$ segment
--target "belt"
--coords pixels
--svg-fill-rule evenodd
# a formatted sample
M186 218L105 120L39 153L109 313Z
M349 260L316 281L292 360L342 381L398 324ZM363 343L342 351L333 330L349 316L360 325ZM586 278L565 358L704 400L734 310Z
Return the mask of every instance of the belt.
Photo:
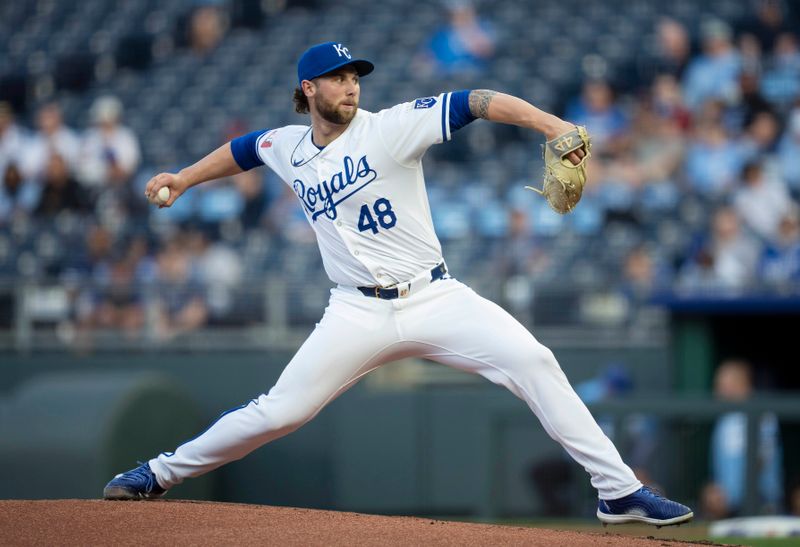
M399 298L406 298L411 294L435 281L443 278L447 273L447 269L445 263L441 263L429 271L407 282L399 283L389 288L360 286L356 288L366 296L389 300Z

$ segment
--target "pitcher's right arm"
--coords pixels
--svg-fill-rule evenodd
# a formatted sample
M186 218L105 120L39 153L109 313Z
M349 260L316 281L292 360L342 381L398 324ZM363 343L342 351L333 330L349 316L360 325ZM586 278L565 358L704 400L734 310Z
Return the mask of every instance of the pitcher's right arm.
M232 152L231 142L228 142L193 164L176 173L160 173L149 180L146 186L145 197L156 196L161 187L168 187L170 191L170 197L161 207L170 207L178 197L191 187L204 182L238 174L243 171Z

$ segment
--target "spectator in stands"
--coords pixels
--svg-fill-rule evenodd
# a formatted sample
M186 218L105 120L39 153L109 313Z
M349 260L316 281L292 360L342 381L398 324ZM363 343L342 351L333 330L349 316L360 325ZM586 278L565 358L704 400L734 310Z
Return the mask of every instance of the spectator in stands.
M704 507L709 517L722 518L739 515L742 509L745 495L747 444L747 415L741 411L731 411L720 416L714 426L711 439L711 484L706 486L702 493ZM763 513L776 513L781 509L783 500L783 483L782 452L778 421L774 414L768 413L761 416L758 429L758 444L756 468L758 475L758 492L759 500ZM737 359L728 359L719 365L714 378L714 395L718 400L740 403L746 402L754 391L751 363Z
M137 284L145 285L154 283L157 275L157 267L155 258L151 252L151 246L146 233L137 233L132 236L127 246L126 259L134 268L134 279Z
M419 68L425 73L438 76L471 75L480 74L486 70L488 61L495 55L495 39L491 24L479 17L473 5L467 0L451 0L447 2L448 23L435 31L418 61Z
M67 268L67 277L79 281L79 288L76 292L74 306L74 314L78 329L79 336L75 341L80 348L87 349L91 345L92 337L92 330L100 325L99 321L98 308L103 300L103 289L109 287L112 276L112 264L119 259L119 254L114 257L114 248L117 243L111 232L103 226L98 224L93 224L86 229L83 245L69 255L70 263Z
M90 314L84 318L80 326L82 333L82 343L88 343L96 329L120 331L130 340L141 336L145 318L145 303L140 286L135 281L135 265L123 256L117 256L109 264L105 279L98 279L95 286L91 288L93 306Z
M608 150L615 151L621 148L630 125L624 111L615 101L614 93L609 83L603 80L587 80L583 86L581 96L566 108L565 118L578 125L585 125L592 136L593 145L597 152Z
M740 187L735 191L733 198L734 206L739 216L749 228L764 240L771 240L777 237L781 219L792 209L793 205L787 189L782 180L767 177L760 161L756 160L746 164L742 171Z
M784 214L780 220L776 237L767 244L761 256L759 269L761 279L768 284L782 289L793 283L800 282L800 211L795 204L791 209Z
M57 154L65 163L68 170L74 172L78 166L80 150L80 139L76 133L64 124L61 110L56 102L44 104L37 112L37 121L38 131L34 134L29 143L26 155L29 159L31 175L38 178L43 176L48 168L53 154Z
M204 326L208 318L208 309L204 291L201 284L191 276L191 266L190 255L185 246L182 238L176 238L169 241L157 255L157 273L154 293L156 316L154 335L159 341L166 341Z
M98 224L89 227L86 231L82 253L74 253L72 268L84 281L91 283L101 283L108 278L108 273L112 257L112 252L116 243L113 235L107 228Z
M738 50L740 62L740 74L744 73L760 75L762 71L762 49L759 40L753 35L749 33L744 33L738 37Z
M741 220L734 210L728 207L723 207L714 214L710 247L713 258L715 274L722 288L742 288L753 279L755 265L759 249L757 242L742 230Z
M800 95L800 49L797 36L791 33L787 32L778 36L774 52L768 63L761 84L762 92L767 99L777 105L783 112L789 107L794 99Z
M758 244L741 229L741 222L735 210L730 207L723 206L715 212L712 223L712 233L702 239L688 261L681 269L678 280L678 288L691 293L739 293L752 281L759 250Z
M39 200L41 189L35 182L24 179L22 172L13 159L3 164L2 180L0 186L0 225L11 222L15 216L21 214L27 216L36 206Z
M260 227L269 202L263 178L261 174L254 170L243 172L232 177L233 183L245 202L244 203L239 217L242 224L243 228L248 229Z
M641 164L637 162L633 151L626 151L617 155L597 154L593 162L591 176L597 193L595 195L605 211L605 222L617 221L631 224L637 226L642 223L637 204L644 180Z
M688 130L691 120L691 116L683 101L682 91L677 77L667 73L657 75L650 90L650 94L652 103L652 109L660 119L672 121L682 130Z
M634 118L630 139L633 153L640 168L645 183L663 183L676 187L680 168L683 162L686 147L683 129L688 123L688 115L681 105L677 83L672 76L662 75L654 81L652 102L639 105Z
M649 306L652 297L669 290L671 279L671 272L669 267L665 267L662 260L644 244L640 244L631 249L620 264L613 264L620 270L615 283L615 291L625 306L625 319L628 325L645 326L654 322L653 308Z
M722 124L718 121L700 120L689 143L686 154L684 168L686 177L691 190L707 197L721 197L728 193L733 187L741 170L742 160L739 148L731 138Z
M189 21L188 36L189 45L193 52L199 55L206 55L215 49L223 39L227 29L227 20L224 16L220 8L212 2L204 2L191 13Z
M656 26L656 31L659 56L656 61L657 74L667 74L677 79L681 78L690 60L691 46L688 32L682 23L669 17L664 17L659 20Z
M55 216L63 211L80 212L86 212L89 208L84 191L70 172L67 163L59 153L52 153L46 165L42 183L42 193L35 211L36 215L47 217Z
M194 274L194 279L204 287L207 295L207 302L210 315L217 317L223 316L230 312L233 305L234 295L242 280L243 268L241 255L230 246L222 241L211 241L203 231L195 231L187 235L186 247L190 255L191 269Z
M741 60L733 45L731 29L722 20L710 20L703 24L701 31L703 47L703 53L691 61L684 76L684 95L687 105L692 111L696 111L707 101L711 99L720 99L726 102L730 102L736 99L738 86L738 78L741 67Z
M742 72L739 79L739 98L735 103L727 105L724 114L724 122L730 132L738 133L750 125L763 113L773 114L774 107L761 93L760 75L753 72Z
M749 161L770 156L776 152L778 142L780 135L780 125L777 118L773 112L766 110L765 111L757 112L753 118L746 127L744 132L737 144L741 157L744 162Z
M140 162L140 148L138 139L130 129L121 123L123 110L122 103L114 96L104 96L95 100L89 113L94 127L87 131L81 146L81 154L79 180L82 184L98 193L103 189L109 187L121 188L131 179Z
M789 118L786 130L778 146L778 158L781 171L791 189L797 198L800 194L800 157L800 101L798 101L788 118Z
M631 250L625 258L623 264L620 291L630 302L639 303L646 301L660 285L664 285L664 279L660 279L660 275L652 257L645 246L641 245Z
M530 277L535 277L550 265L551 261L545 250L531 230L527 212L519 208L514 208L510 210L509 223L509 233L493 250L495 256L493 260L498 265L498 273L505 278L509 278L517 276Z

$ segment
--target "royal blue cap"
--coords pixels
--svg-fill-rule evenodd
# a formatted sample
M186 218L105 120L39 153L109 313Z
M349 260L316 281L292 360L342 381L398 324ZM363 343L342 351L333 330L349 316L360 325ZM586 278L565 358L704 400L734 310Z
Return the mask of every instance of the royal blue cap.
M346 65L352 65L360 76L366 75L373 71L374 67L373 63L363 59L354 59L347 48L343 44L335 42L326 42L311 47L303 53L298 63L298 80L300 84L304 80L311 80Z

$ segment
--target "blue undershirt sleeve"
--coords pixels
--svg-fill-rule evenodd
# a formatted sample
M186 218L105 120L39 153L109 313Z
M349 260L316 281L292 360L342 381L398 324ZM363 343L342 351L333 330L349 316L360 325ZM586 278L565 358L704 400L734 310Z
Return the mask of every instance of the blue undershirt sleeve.
M451 133L456 130L462 128L476 119L472 114L470 110L468 100L471 90L459 90L451 93L449 105L449 125Z
M241 169L246 171L259 166L264 165L256 150L257 139L268 130L264 129L249 133L236 138L231 141L231 150L235 160Z

